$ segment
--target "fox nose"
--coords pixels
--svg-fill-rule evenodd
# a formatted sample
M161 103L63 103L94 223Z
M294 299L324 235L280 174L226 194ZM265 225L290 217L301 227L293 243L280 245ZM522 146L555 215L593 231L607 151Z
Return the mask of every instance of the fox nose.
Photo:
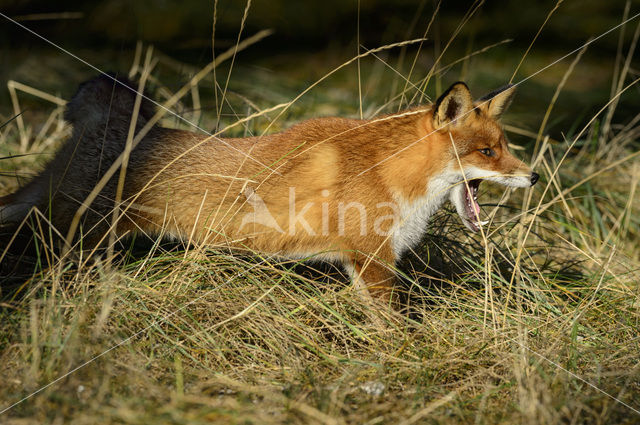
M532 172L531 177L531 186L535 185L539 178L539 174L534 172Z

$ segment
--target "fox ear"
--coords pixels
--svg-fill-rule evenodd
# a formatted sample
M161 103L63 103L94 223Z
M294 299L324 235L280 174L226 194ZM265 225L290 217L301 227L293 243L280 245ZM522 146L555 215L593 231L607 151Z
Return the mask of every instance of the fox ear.
M435 128L440 128L449 124L456 125L461 125L466 118L468 113L473 108L473 102L470 91L465 83L461 82L456 82L447 89L438 99L435 104L433 116L433 120Z
M479 99L479 107L488 114L491 118L499 119L503 113L509 106L515 93L515 85L509 84L494 91Z

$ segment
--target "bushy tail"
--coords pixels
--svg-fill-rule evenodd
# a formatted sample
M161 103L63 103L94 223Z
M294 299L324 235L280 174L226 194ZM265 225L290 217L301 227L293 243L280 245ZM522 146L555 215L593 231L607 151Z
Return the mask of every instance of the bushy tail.
M21 221L33 206L44 207L53 195L50 189L60 186L55 183L63 182L67 186L61 189L68 189L82 182L83 177L90 178L98 164L110 164L121 151L124 145L137 94L133 83L114 74L103 74L81 84L76 93L67 104L64 117L73 127L73 134L61 147L55 156L38 176L13 194L0 198L0 226ZM138 115L138 128L154 115L154 106L144 95Z
M49 220L57 230L54 234L64 234L74 214L95 185L124 149L137 94L134 84L113 74L105 74L92 79L82 84L67 105L63 118L73 126L72 135L62 145L54 157L38 175L13 194L0 198L0 256L11 239L11 249L17 245L15 231L21 232L24 246L30 245L34 232L23 224L35 207L40 211L42 220ZM107 216L113 205L114 183L110 182L85 215L93 225ZM137 132L154 114L154 105L144 96L138 113Z
M111 73L98 76L81 84L76 93L67 105L64 115L65 120L77 128L91 128L97 125L104 126L106 122L123 121L129 122L133 111L137 88L131 81ZM144 93L139 113L140 117L147 120L153 116L154 112L153 104Z

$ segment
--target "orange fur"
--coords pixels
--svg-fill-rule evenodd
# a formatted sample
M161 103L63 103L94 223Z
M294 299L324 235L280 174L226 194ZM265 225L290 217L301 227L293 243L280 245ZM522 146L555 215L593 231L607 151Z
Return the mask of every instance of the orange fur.
M297 257L315 254L342 262L375 293L388 299L395 279L392 267L429 217L453 192L455 186L463 185L466 169L500 174L492 179L513 178L522 187L522 175L533 182L531 169L509 153L503 132L496 120L513 92L509 87L474 107L466 86L457 82L433 105L367 120L323 118L302 122L280 133L260 137L218 140L191 132L155 127L131 152L123 194L122 215L116 228L118 234L140 231L151 234L166 233L197 244L226 244L263 252ZM33 206L49 211L53 223L64 236L78 207L111 164L123 150L134 94L102 76L84 84L69 105L66 117L74 126L73 135L43 172L5 202L0 212L5 222L15 221L15 215ZM82 219L83 247L95 246L109 230L117 177L112 178ZM144 103L137 126L141 129L153 110ZM416 220L411 214L412 205L422 215ZM482 154L481 149L492 149L492 155Z

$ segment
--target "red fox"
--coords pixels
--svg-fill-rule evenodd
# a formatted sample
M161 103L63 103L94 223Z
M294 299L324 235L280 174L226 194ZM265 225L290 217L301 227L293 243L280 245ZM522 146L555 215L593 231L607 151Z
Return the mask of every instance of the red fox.
M434 104L368 120L333 118L310 119L279 133L257 137L220 139L190 132L154 126L131 151L119 207L121 214L113 230L112 217L120 173L115 174L86 209L73 242L85 249L104 245L111 231L120 236L133 232L164 234L196 244L224 245L295 258L315 257L340 262L356 282L367 287L371 293L389 302L395 281L394 264L408 250L413 248L425 234L430 216L449 199L467 228L475 233L483 224L477 199L479 183L486 180L513 187L527 187L535 184L539 176L509 152L503 131L497 121L513 97L515 86L506 86L474 102L467 86L459 81L447 89ZM72 134L43 172L15 193L0 199L0 223L5 226L20 223L34 206L43 212L62 236L68 233L76 212L105 173L124 151L136 96L128 82L116 83L112 77L101 76L82 84L66 108L65 119L74 126ZM153 105L143 100L135 128L141 129L154 114Z

